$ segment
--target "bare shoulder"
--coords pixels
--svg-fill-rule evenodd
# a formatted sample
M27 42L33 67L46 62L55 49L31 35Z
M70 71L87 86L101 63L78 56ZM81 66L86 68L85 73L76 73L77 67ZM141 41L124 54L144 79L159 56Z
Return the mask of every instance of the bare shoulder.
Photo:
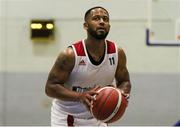
M59 54L59 55L57 59L55 64L62 70L64 70L68 71L72 70L73 66L74 68L75 60L75 55L73 49L70 47L67 48Z
M60 53L59 56L60 57L64 58L64 57L68 59L73 59L75 56L73 49L70 47L67 48Z

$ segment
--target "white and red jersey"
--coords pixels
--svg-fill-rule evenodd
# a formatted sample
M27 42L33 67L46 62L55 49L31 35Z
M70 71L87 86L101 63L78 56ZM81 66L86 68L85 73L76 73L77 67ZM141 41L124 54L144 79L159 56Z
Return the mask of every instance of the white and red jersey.
M94 65L91 61L88 55L88 53L85 45L84 40L83 40L73 44L72 47L75 54L75 64L70 76L67 81L65 86L69 89L73 90L77 92L83 92L83 91L93 87L96 85L100 85L103 86L115 84L116 83L113 83L118 62L118 50L116 44L110 41L106 41L105 44L105 53L104 58L100 64L98 65ZM58 113L59 110L71 115L82 118L87 118L92 117L90 113L85 106L85 105L79 102L74 102L64 101L56 99L54 99L52 109Z

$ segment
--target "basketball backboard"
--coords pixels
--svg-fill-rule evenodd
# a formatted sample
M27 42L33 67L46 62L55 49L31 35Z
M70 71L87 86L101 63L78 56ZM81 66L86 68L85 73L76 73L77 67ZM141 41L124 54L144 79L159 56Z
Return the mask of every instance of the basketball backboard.
M146 41L147 45L166 46L180 46L180 0L149 0L148 3L148 17L146 33Z

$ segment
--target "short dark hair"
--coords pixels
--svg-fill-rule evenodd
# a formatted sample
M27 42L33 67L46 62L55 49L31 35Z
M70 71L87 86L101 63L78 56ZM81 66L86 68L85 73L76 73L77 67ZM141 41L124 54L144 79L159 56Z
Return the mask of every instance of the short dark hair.
M108 11L104 8L100 6L96 6L94 7L93 7L86 11L84 18L84 21L87 21L87 18L91 11L97 8L100 8L106 11L108 15L109 17L109 15Z

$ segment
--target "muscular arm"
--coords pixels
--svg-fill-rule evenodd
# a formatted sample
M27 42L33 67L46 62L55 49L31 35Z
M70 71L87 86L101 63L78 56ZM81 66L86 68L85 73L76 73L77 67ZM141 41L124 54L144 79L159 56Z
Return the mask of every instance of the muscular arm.
M73 48L67 48L67 49L62 52L61 52L56 61L49 74L45 89L47 95L51 97L63 100L70 101L76 101L78 97L78 93L75 92L68 89L63 86L66 84L64 84L67 80L74 66L75 62L75 58L74 53L72 49Z
M96 87L88 91L81 93L75 92L65 87L65 84L64 84L68 79L73 68L75 64L75 56L73 51L72 48L67 48L66 50L61 53L60 54L57 59L49 74L45 89L46 94L50 97L51 97L66 101L79 101L83 103L89 108L91 105L91 100L95 100L94 99L93 95L98 94L96 90L99 87Z
M131 94L130 93L131 89L131 85L130 80L129 73L126 66L126 56L123 50L124 49L118 49L118 64L115 76L116 80L117 87L123 91L125 95Z

